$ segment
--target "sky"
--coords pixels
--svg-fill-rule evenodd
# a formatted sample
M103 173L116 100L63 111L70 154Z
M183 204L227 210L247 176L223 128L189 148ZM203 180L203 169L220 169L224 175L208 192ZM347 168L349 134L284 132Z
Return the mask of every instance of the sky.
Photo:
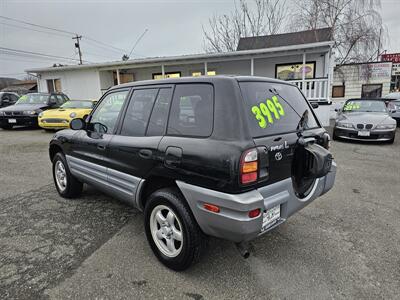
M203 29L208 23L208 18L215 14L227 14L234 9L234 0L148 0L144 1L132 0L68 0L50 0L46 1L36 0L27 1L13 0L0 0L0 16L11 18L82 35L81 46L84 61L96 62L120 60L124 53L129 53L136 41L147 28L147 31L134 50L131 58L178 55L200 53L204 52ZM0 47L47 54L74 59L78 58L71 34L55 32L0 18ZM7 55L0 49L0 77L22 78L26 69L50 66L55 62L73 64L78 62L56 58L52 59L46 58L39 59L32 56L23 56ZM381 0L382 4L381 14L388 33L387 41L384 47L389 53L400 52L400 0ZM30 28L38 31L25 29Z

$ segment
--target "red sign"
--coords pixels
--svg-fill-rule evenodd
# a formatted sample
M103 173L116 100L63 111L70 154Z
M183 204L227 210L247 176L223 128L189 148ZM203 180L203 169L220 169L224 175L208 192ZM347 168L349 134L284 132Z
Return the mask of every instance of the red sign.
M391 54L382 54L381 57L381 61L387 62L400 63L400 53L393 53Z

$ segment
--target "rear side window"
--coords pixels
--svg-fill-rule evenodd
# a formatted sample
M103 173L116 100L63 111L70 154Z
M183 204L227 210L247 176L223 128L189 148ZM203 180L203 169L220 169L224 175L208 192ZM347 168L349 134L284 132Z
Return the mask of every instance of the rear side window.
M157 95L158 89L144 89L140 90L135 90L133 94L130 102L126 112L121 131L121 135L128 136L144 136L147 126L149 118L151 112Z
M149 136L159 136L163 135L168 116L170 101L171 103L172 89L170 88L163 88L160 89L150 118L146 135Z
M212 85L206 84L182 84L180 85L176 85L168 124L167 134L178 136L186 136L207 137L211 135L213 126L213 118L214 96Z
M240 87L244 98L246 113L250 129L253 137L257 137L271 135L293 132L297 130L302 116L305 115L305 119L303 129L309 129L314 128L319 126L314 115L305 99L297 87L285 84L264 82L239 82Z

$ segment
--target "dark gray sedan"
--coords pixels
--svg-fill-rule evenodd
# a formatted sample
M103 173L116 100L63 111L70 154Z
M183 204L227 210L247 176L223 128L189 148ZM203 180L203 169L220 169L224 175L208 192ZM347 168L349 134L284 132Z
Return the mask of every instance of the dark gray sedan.
M333 136L334 139L342 138L343 139L378 141L393 143L395 138L396 125L396 121L390 117L389 112L384 101L380 100L366 99L350 99L344 103L343 108L339 110L334 129Z

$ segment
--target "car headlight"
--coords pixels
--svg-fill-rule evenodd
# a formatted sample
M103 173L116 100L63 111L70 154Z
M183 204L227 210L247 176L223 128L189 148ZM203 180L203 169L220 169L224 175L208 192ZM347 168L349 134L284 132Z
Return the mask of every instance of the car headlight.
M33 110L31 111L24 111L24 114L27 115L35 115L36 113L37 112Z
M377 124L376 129L393 129L397 126L393 124L389 124L387 125L378 125Z
M341 122L337 123L338 128L339 127L348 128L354 128L353 124L349 123L339 123Z
M73 112L69 115L71 119L72 118L75 118L76 117L76 113L74 112Z

